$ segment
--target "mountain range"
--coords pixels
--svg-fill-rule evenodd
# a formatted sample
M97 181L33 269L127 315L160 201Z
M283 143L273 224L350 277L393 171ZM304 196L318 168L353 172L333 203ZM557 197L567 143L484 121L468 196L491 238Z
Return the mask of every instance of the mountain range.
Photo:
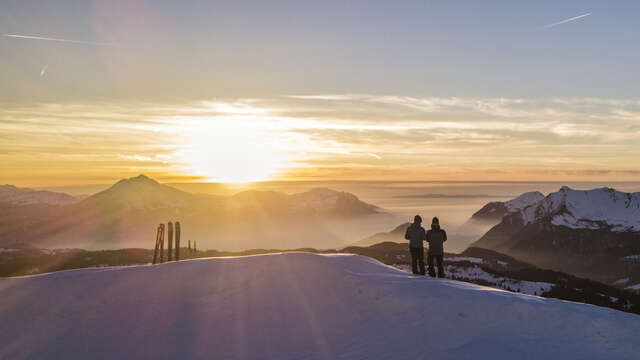
M42 247L49 248L78 247L92 249L135 247L153 248L157 224L180 220L182 227L182 241L194 240L203 248L214 248L222 250L240 250L248 248L296 248L309 246L332 248L348 244L350 240L387 226L395 221L392 215L373 205L365 203L352 194L323 188L290 195L272 191L245 191L232 196L218 196L185 192L140 175L136 177L121 180L106 190L77 201L53 204L42 201L32 201L28 203L0 203L0 208L5 210L0 217L0 225L4 230L0 235L0 247Z
M366 246L389 241L404 244L404 232L409 223L397 224L398 217L359 199L353 194L322 188L294 194L271 191L246 191L230 196L220 196L185 192L142 175L119 181L106 190L84 198L54 192L28 189L5 185L0 188L0 248L65 248L110 249L132 247L153 248L158 222L181 221L183 245L189 240L197 241L199 248L233 251L255 248L339 248L349 245ZM487 229L477 235L463 235L459 229L449 232L448 251L459 252L470 246L497 251L542 268L547 268L589 278L622 288L636 289L640 283L640 193L626 193L607 188L582 191L563 187L545 196L539 192L528 192L506 202L490 202L473 214L461 229Z

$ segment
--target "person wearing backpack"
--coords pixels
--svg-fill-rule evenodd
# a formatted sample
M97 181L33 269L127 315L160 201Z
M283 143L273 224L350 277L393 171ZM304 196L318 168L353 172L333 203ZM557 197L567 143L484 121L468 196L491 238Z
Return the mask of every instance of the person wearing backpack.
M411 256L412 272L417 275L425 275L424 252L424 248L423 243L426 239L425 229L421 225L422 219L419 215L415 215L414 221L407 229L405 233L405 239L409 241L409 248Z
M438 218L434 217L432 221L431 228L426 234L426 240L429 244L428 257L427 261L428 265L428 272L431 277L435 277L434 261L438 268L438 277L440 278L444 277L443 258L444 251L443 248L443 243L447 240L447 236L445 230L440 228Z

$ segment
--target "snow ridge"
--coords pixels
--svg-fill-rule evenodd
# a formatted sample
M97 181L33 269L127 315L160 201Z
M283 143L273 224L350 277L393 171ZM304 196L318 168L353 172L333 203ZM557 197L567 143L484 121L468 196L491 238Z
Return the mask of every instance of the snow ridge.
M526 208L527 207L536 204L545 198L545 197L541 192L537 191L528 192L521 195L515 198L504 203L509 213L514 213Z
M590 229L595 230L604 229L616 232L640 232L640 192L634 193L627 193L608 188L601 188L590 190L574 190L564 185L559 191L552 193L535 205L524 208L520 213L525 224L536 223L544 219L550 219L552 225L559 226L564 226L574 229Z

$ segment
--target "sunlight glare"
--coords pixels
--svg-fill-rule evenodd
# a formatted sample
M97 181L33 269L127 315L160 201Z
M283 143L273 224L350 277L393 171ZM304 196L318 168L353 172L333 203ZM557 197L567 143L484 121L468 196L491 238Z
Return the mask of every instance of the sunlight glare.
M262 119L229 115L222 118L201 118L191 119L186 129L185 147L177 155L182 160L187 172L204 177L211 181L231 183L242 183L269 180L283 171L289 164L293 150L285 134L273 128L273 123Z

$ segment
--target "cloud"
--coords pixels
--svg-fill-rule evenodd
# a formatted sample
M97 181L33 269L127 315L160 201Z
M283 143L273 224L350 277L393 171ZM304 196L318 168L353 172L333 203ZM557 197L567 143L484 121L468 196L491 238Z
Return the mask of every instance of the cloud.
M148 156L137 154L130 155L126 154L119 154L118 157L124 160L127 160L141 162L152 162L167 163L172 157L169 155L157 154L150 156Z
M589 12L584 14L566 19L550 24L544 26L544 28L549 28L562 24L574 21L591 15L593 13Z
M339 100L340 96L277 97L254 99L218 99L206 101L168 104L127 103L47 104L7 106L0 109L0 159L8 172L14 174L27 168L46 170L67 168L91 168L99 177L110 172L124 174L134 168L139 172L165 171L163 176L175 175L176 162L202 153L190 148L193 137L201 133L200 151L230 140L240 144L270 144L264 152L275 151L288 160L281 176L362 178L366 176L385 178L405 174L407 178L465 176L469 178L522 176L552 179L559 175L582 177L615 176L627 179L637 175L635 165L640 154L640 101L632 99L556 98L541 99L437 97L412 97L389 95L346 94ZM625 172L585 172L588 168L625 169ZM215 150L206 156L218 156Z
M362 97L360 95L352 94L320 94L318 95L289 95L288 98L307 100L320 100L339 101L352 100L357 99Z

